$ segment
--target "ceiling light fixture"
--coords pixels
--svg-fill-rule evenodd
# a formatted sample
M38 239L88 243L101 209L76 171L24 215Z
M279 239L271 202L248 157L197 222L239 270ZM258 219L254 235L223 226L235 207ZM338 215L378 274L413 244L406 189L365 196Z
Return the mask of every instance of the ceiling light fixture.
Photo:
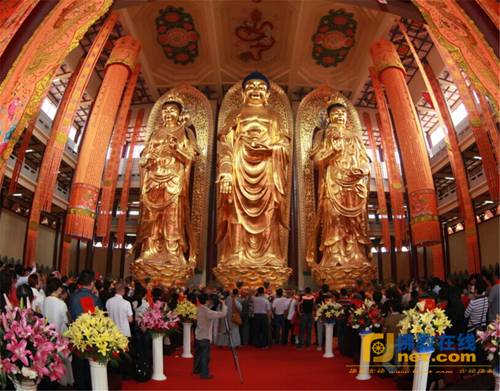
M445 179L450 180L455 180L455 178L453 177L445 177Z

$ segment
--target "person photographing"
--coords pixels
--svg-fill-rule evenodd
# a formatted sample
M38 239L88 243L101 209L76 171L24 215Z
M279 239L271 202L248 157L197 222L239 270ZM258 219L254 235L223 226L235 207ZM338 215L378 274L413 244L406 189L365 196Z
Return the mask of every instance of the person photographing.
M215 376L209 374L210 352L210 348L212 340L212 320L222 318L227 315L227 307L224 301L221 301L222 307L222 311L214 311L209 308L210 302L209 298L207 294L201 294L198 299L201 305L197 307L197 326L195 332L195 350L193 374L200 374L201 379L213 379Z

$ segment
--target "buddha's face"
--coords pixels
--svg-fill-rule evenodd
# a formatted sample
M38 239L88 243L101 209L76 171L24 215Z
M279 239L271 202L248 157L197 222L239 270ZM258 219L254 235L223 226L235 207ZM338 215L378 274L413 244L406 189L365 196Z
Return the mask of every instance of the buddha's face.
M173 104L167 104L162 107L162 118L163 120L166 125L176 125L179 117L179 108L177 105Z
M266 96L268 89L267 84L265 81L258 79L252 79L246 82L244 91L246 103L257 105L265 103Z
M345 108L341 107L333 107L330 111L329 115L330 121L331 124L336 125L345 126L345 125L347 121L347 112Z

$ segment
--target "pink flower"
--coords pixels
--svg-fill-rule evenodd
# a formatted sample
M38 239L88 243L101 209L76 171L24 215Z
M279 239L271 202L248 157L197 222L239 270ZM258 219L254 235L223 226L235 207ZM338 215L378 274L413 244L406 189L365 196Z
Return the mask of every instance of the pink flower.
M10 359L14 362L20 360L25 366L29 366L29 361L28 363L27 355L32 353L26 351L27 341L25 340L21 340L18 344L17 341L12 340L11 343L7 344L6 349L13 353L13 355Z
M12 374L14 375L20 373L20 371L18 367L9 360L11 359L3 359L5 360L0 360L0 364L2 367L2 371L6 374Z
M66 375L66 371L64 365L64 364L60 358L58 358L60 359L55 361L57 362L50 363L50 380L53 381L61 381L62 379L62 375ZM58 357L60 356L55 356Z

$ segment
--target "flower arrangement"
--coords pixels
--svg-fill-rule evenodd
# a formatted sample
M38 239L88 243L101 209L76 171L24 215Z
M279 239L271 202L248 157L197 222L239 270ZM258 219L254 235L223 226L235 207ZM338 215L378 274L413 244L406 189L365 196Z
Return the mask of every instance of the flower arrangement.
M443 310L437 307L431 310L425 309L426 301L420 301L415 308L408 310L402 312L405 316L398 324L401 329L400 334L413 334L415 340L418 344L420 338L429 338L426 336L430 336L432 341L437 342L436 336L443 334L446 328L450 326L451 322L445 314ZM427 341L422 344L429 347L429 341Z
M165 302L158 301L140 317L138 321L138 325L142 331L150 333L153 338L159 335L170 335L178 330L178 325L179 317L167 309Z
M344 316L344 312L343 308L341 304L336 302L329 301L324 303L320 306L319 306L316 312L315 320L321 320L324 322L330 322L334 321L339 318Z
M71 340L70 348L79 358L90 359L104 365L109 361L113 365L117 366L119 363L119 354L128 352L128 339L113 321L110 317L105 316L106 312L96 308L95 314L85 313L81 315L70 325L68 330L63 334Z
M31 309L23 309L16 306L13 310L9 302L5 314L0 314L0 374L2 389L6 386L6 375L14 382L22 383L21 381L30 380L35 384L45 376L49 377L51 381L62 381L62 375L66 374L63 358L67 358L69 354L68 339L61 337L54 325L48 323L47 319L36 317Z
M193 303L188 300L183 300L185 301L180 302L177 306L173 312L176 315L180 318L181 322L195 322L196 320L196 311L197 311L196 307Z
M384 323L384 318L380 310L373 305L375 304L372 300L365 299L364 304L356 309L352 309L348 319L348 323L350 324L353 329L359 329L360 332L366 332L370 331L374 327L379 327Z
M487 354L487 360L496 365L500 365L500 316L497 314L496 320L492 323L487 326L485 331L477 331L477 335L478 337L477 342L480 342L484 350Z

